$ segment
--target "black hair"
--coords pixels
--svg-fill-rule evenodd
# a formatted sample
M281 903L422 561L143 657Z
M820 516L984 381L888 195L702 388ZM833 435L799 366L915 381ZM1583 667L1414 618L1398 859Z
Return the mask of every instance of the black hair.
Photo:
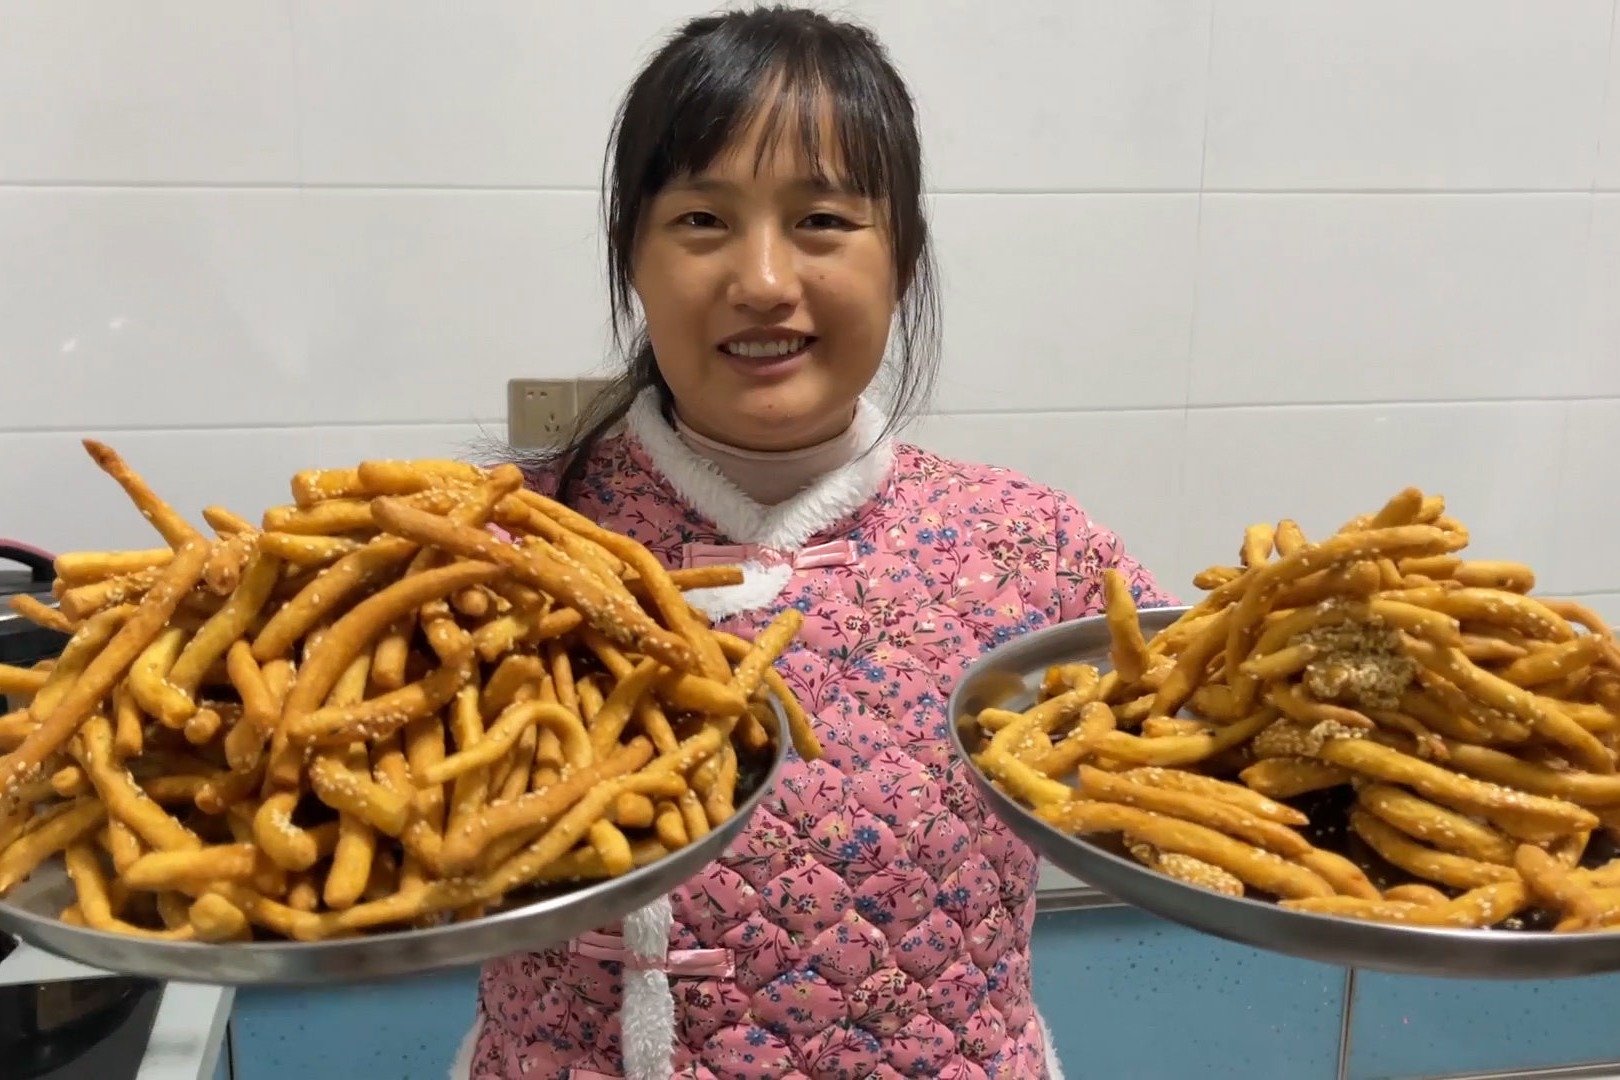
M760 6L693 19L680 28L640 70L618 108L602 169L613 343L625 366L587 408L567 441L529 464L561 465L557 497L571 502L597 443L622 420L638 396L649 387L656 388L668 412L672 398L633 307L632 262L645 208L674 178L701 173L758 117L765 129L757 167L773 145L791 130L815 170L824 169L819 137L822 105L830 102L843 181L884 207L899 295L897 336L886 373L890 431L929 399L938 366L939 305L923 195L921 150L914 102L878 38L864 27L804 8Z

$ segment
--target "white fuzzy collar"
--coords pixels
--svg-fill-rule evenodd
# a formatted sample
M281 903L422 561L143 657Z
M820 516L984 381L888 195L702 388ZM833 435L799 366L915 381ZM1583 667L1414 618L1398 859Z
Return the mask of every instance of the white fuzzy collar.
M711 520L730 541L789 553L803 548L809 539L854 513L877 494L888 479L895 459L892 442L882 435L886 420L881 410L864 399L859 402L854 423L860 435L859 444L873 449L845 466L822 477L803 492L778 505L764 506L754 501L682 441L663 415L657 391L649 388L640 395L626 416L627 429L672 487L691 508Z

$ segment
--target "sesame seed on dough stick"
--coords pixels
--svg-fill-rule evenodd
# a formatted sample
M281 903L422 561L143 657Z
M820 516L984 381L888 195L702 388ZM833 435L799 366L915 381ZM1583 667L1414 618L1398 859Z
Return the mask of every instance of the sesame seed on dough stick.
M287 740L295 744L309 744L322 747L336 747L355 740L373 742L385 739L414 720L432 717L449 702L470 678L470 667L463 665L437 668L419 680L403 687L354 704L326 706L312 713L290 719L286 731Z
M590 764L596 756L585 728L577 714L556 704L531 700L518 702L508 707L476 743L428 767L413 780L419 785L437 785L449 782L473 769L492 765L510 750L525 730L538 724L558 734L568 764L578 767Z
M212 665L227 653L233 643L244 635L268 599L277 581L282 568L281 561L271 556L254 554L240 578L238 586L220 608L186 644L168 672L166 680L179 694L171 699L190 706L179 713L166 713L158 716L167 726L174 727L184 723L196 709L195 698L204 677Z
M76 622L86 620L100 612L121 604L138 602L157 581L162 572L162 567L154 566L142 570L103 579L93 583L67 588L60 595L58 606L64 616Z
M185 595L199 582L209 549L205 540L184 545L130 617L86 667L83 674L70 686L60 701L12 753L0 758L0 801L4 800L17 786L33 775L47 758L61 749L91 714L97 704L107 697L141 652L159 634Z
M41 723L49 716L88 667L136 612L134 605L120 605L97 614L79 626L50 669L44 685L40 687L26 711L35 724Z
M1615 755L1598 739L1563 712L1555 702L1540 698L1477 666L1457 649L1440 647L1408 637L1405 650L1422 665L1442 675L1480 703L1522 720L1543 738L1569 751L1573 760L1594 773L1615 773Z
M1309 574L1347 562L1405 555L1439 554L1449 551L1456 540L1444 530L1430 526L1405 525L1362 532L1342 533L1304 548L1276 562L1264 564L1244 577L1245 587L1226 628L1225 657L1227 672L1237 673L1232 682L1240 702L1251 703L1258 684L1241 674L1241 668L1255 642L1266 615L1275 607L1279 591Z
M738 662L732 681L745 700L753 698L759 689L766 670L770 669L796 636L803 624L803 615L795 608L789 607L784 609L757 635L748 652ZM1040 716L1043 707L1038 705L1034 711Z
M348 768L334 756L317 756L307 768L312 788L321 801L344 814L359 818L380 832L392 837L399 837L408 822L411 806L411 797L378 782L368 775Z
M499 567L480 562L459 562L400 580L358 604L333 624L299 671L283 709L283 724L319 709L350 662L407 611L416 610L431 600L439 599L469 585L486 583L500 574Z
M1349 823L1352 830L1385 861L1422 879L1457 888L1470 889L1494 883L1519 880L1518 872L1511 866L1489 863L1427 847L1411 839L1403 832L1358 806L1349 812Z
M486 806L446 833L440 859L446 872L453 873L465 870L475 864L490 845L509 836L524 832L536 832L547 827L598 785L642 769L653 757L652 745L645 739L637 738L596 763L573 769L548 788L530 792L510 802Z
M1516 877L1511 881L1501 881L1475 888L1443 904L1421 903L1366 899L1350 896L1285 900L1279 905L1289 910L1342 917L1424 926L1466 928L1479 928L1493 926L1523 910L1529 903L1530 893L1522 880Z
M1530 815L1560 825L1567 830L1590 829L1599 824L1596 815L1570 802L1526 793L1452 772L1367 739L1331 739L1318 752L1322 760L1360 774L1394 784L1404 785L1438 802L1487 812L1500 809ZM1458 747L1448 745L1455 765Z
M397 499L380 498L372 502L373 514L378 524L396 534L414 539L467 559L486 560L504 568L525 584L541 589L565 605L577 609L587 621L621 646L642 651L675 670L702 673L699 662L690 641L658 625L628 594L613 594L592 576L563 565L543 551L523 550L484 530L457 525L431 513L417 510Z
M619 742L624 729L650 691L654 681L663 669L649 657L637 664L633 670L617 682L604 701L603 706L591 720L590 738L595 758L604 756Z
M1424 799L1396 786L1379 783L1366 783L1357 788L1358 803L1367 811L1405 834L1441 850L1482 862L1509 866L1514 860L1515 842L1491 827L1463 814Z
M353 468L305 469L293 475L290 485L295 504L304 509L321 502L337 499L348 499L359 498L369 494L361 480L357 469Z
M1459 770L1495 784L1504 785L1536 795L1559 799L1589 807L1607 807L1620 805L1620 775L1559 770L1533 762L1523 760L1503 751L1447 740L1446 745L1453 766Z
M746 700L731 683L683 672L663 671L656 681L656 696L677 711L697 713L708 716L728 717L740 714L746 707ZM604 635L588 627L581 635L582 640L616 679L627 678L635 665ZM740 639L729 639L723 633L716 635L729 657L740 660L753 645ZM732 642L741 643L734 647Z
M485 478L484 472L474 465L451 459L372 459L360 462L354 471L361 490L359 494L367 496L392 495L409 495L434 487L477 484Z
M110 721L98 714L90 717L83 725L78 756L89 775L101 802L107 809L109 817L122 821L147 844L157 850L193 850L202 846L197 836L166 812L132 778L126 769L112 762L112 731Z
M91 584L124 575L167 565L173 559L173 548L161 548L130 551L85 551L64 553L56 557L54 565L57 576L67 587Z
M564 543L563 537L570 533L601 549L601 554L610 565L614 565L621 576L626 568L635 569L636 563L615 550L625 546L618 540L607 542L609 534L590 519L561 503L531 489L521 489L502 509L511 516L514 522L527 525L531 531L538 533L554 543ZM521 513L510 504L519 503L529 513ZM630 544L640 547L631 539Z
M719 680L725 679L730 672L721 648L708 628L694 616L688 603L663 566L649 550L629 537L606 529L573 510L534 492L520 492L517 498L554 519L568 530L593 542L635 572L648 596L666 624L690 643L697 655L701 674Z
M82 444L96 464L122 487L136 507L171 546L177 550L191 544L205 541L203 535L151 489L142 477L112 448L98 441L86 439Z
M764 685L782 707L787 717L791 739L796 753L806 762L820 759L823 751L809 718L795 694L775 666L767 666L761 675ZM717 637L730 660L739 662L752 648L752 643L742 638L717 631Z
M1463 622L1509 628L1532 638L1560 642L1571 640L1575 635L1573 628L1558 612L1535 598L1498 590L1469 588L1451 589L1440 587L1426 587L1387 594L1389 598L1447 614Z
M666 794L670 779L679 777L719 751L722 738L712 726L684 741L676 752L660 756L638 773L598 784L557 820L556 824L526 849L495 870L482 884L484 898L493 899L525 884L552 862L566 853L584 836L595 821L607 817L619 795L627 791L653 795Z
M358 551L343 557L323 571L291 600L280 607L253 640L253 656L261 664L286 656L303 637L327 615L342 608L356 590L397 568L416 553L418 545L410 540L392 536L383 536L370 541Z
M1140 841L1163 851L1188 855L1226 870L1256 889L1283 898L1327 897L1336 892L1320 875L1294 862L1201 825L1125 805L1084 800L1075 800L1038 809L1036 815L1058 828L1074 834L1123 833L1128 841Z

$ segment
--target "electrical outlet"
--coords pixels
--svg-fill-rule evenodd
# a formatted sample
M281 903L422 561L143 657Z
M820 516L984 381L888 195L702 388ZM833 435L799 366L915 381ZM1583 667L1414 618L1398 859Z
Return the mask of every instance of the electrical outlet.
M542 448L558 445L567 435L579 411L579 392L576 380L513 379L508 382L508 441L517 448Z

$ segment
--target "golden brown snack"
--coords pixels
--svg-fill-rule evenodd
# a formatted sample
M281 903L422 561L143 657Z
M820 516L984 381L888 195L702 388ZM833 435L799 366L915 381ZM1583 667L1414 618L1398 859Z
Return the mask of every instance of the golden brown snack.
M1246 529L1237 566L1213 565L1194 579L1208 595L1139 646L1140 620L1112 577L1103 580L1111 671L1076 662L1051 665L1031 708L1017 709L1022 684L975 718L985 741L976 761L996 782L1047 822L1077 834L1120 832L1137 861L1181 881L1233 895L1232 875L1254 890L1268 865L1254 853L1282 856L1318 886L1270 878L1273 896L1296 890L1288 906L1304 911L1430 926L1493 926L1535 907L1558 918L1558 931L1620 927L1620 857L1598 866L1620 840L1620 649L1604 620L1575 602L1531 597L1536 575L1521 563L1467 559L1468 530L1446 513L1444 500L1413 488L1314 543L1291 520Z
M1294 898L1335 895L1333 888L1317 874L1289 860L1200 825L1127 806L1116 804L1078 800L1039 809L1039 815L1057 828L1080 835L1099 833L1123 833L1129 840L1146 843L1160 850L1187 855L1225 870L1254 888L1277 897Z
M734 816L745 756L767 749L777 732L768 701L781 703L798 753L811 760L821 752L810 722L775 665L803 620L788 609L752 642L715 632L682 593L740 581L735 567L666 572L643 547L527 492L516 467L483 470L453 462L362 462L357 468L301 472L292 483L295 504L266 511L263 530L215 507L205 514L217 537L193 529L109 449L88 447L171 544L151 551L70 553L58 567L63 609L24 610L73 635L57 661L31 669L0 667L0 690L28 703L0 720L0 895L49 859L65 860L77 895L64 918L114 932L217 943L276 937L309 939L478 916L516 889L614 877L699 839ZM482 528L499 515L511 539Z

